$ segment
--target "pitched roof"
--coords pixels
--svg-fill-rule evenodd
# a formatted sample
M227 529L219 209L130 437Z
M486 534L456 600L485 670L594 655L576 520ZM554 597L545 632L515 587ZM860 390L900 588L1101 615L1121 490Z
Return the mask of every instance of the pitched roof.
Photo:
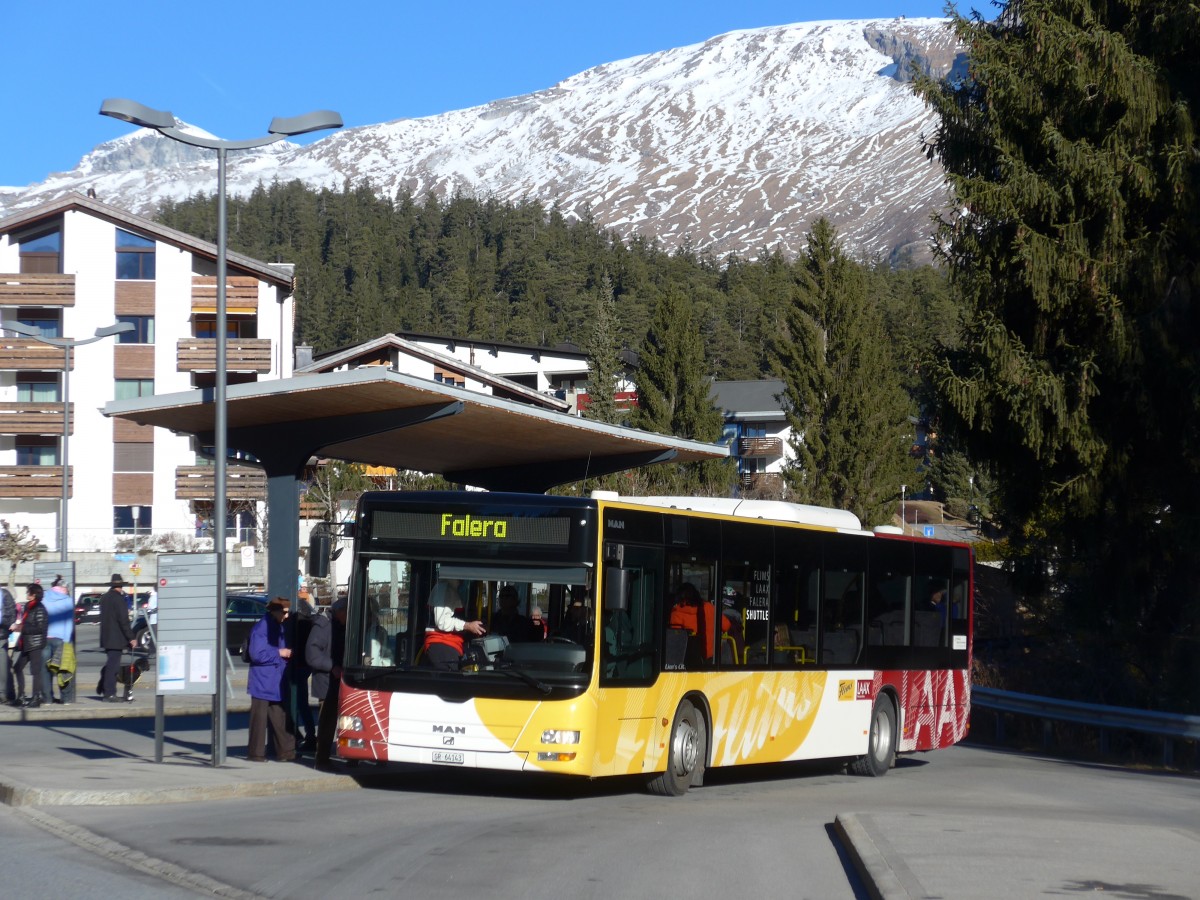
M175 229L164 226L148 219L88 197L72 192L52 201L19 212L0 220L0 235L32 227L42 221L56 217L67 211L81 211L189 251L199 256L215 261L217 257L217 246ZM293 282L294 265L290 264L271 264L227 250L227 265L255 275L268 282L290 290Z

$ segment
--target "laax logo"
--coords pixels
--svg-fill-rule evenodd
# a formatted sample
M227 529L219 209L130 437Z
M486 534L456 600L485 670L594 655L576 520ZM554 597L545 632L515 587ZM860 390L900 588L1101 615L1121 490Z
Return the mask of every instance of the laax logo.
M858 680L856 687L856 699L870 699L872 695L872 681L868 680Z
M432 728L433 733L450 734L457 734L466 735L466 729L464 726L445 725L433 725Z

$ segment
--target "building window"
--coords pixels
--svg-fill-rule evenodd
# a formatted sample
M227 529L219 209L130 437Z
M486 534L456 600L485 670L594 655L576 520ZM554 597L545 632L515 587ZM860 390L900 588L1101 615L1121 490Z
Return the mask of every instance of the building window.
M114 442L114 472L135 472L140 473L153 472L153 442Z
M52 337L56 338L62 336L61 314L56 310L23 307L16 310L15 320L21 324L38 329L43 337Z
M123 230L116 229L116 277L120 280L151 280L155 278L155 242Z
M121 344L154 344L154 317L141 315L123 315L117 317L117 323L122 324L130 324L134 326L133 330L116 334L117 342Z
M227 339L252 339L257 337L257 320L252 318L226 317L226 333ZM197 315L194 319L194 337L201 338L213 339L217 336L215 316L203 315Z
M59 439L54 437L31 435L17 435L15 439L16 461L17 466L59 466Z
M114 385L115 394L113 399L120 400L134 399L154 395L154 386L153 379L116 379Z
M459 388L465 388L465 378L460 377L455 374L441 370L435 368L434 375L434 381Z
M17 402L43 404L60 403L59 383L57 377L45 372L18 372L17 377Z
M20 274L60 274L62 270L61 259L62 240L60 230L56 229L20 241Z
M152 530L152 507L148 506L113 506L113 534L122 535L150 534Z

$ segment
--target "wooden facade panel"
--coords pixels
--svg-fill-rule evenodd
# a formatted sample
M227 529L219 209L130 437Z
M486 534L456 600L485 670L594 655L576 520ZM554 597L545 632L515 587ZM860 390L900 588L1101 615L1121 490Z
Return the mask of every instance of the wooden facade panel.
M265 472L258 468L243 466L226 466L226 495L228 500L266 501L267 479ZM181 466L176 468L176 499L211 500L215 494L215 468L211 466Z
M60 274L0 274L0 305L70 307L75 306L75 276Z
M116 280L115 285L115 315L142 315L151 316L155 314L156 287L156 281L124 280Z
M62 499L62 466L0 466L0 499L27 498L50 499ZM69 498L73 488L72 482L68 486Z
M117 506L127 506L131 505L148 506L153 505L153 475L149 473L113 473L113 504Z
M0 402L0 435L61 435L63 431L63 412L61 403L42 404L21 402L11 403ZM72 420L71 425L73 430L74 403L71 404Z
M113 418L113 443L148 443L153 442L154 434L154 426L146 425L139 425L131 421L120 418Z
M0 370L63 371L65 357L64 350L36 341L31 338L0 338ZM74 354L72 350L72 364Z
M152 379L155 373L154 366L154 345L118 345L114 349L114 376L119 379L124 378Z
M252 313L257 311L259 280L251 276L226 276L226 312ZM217 276L193 276L192 307L194 311L208 311L215 310L217 306Z
M265 374L271 371L272 341L266 338L241 339L229 339L226 344L226 369L230 372L247 372ZM216 340L212 338L186 338L179 341L177 347L177 372L208 372L216 370Z

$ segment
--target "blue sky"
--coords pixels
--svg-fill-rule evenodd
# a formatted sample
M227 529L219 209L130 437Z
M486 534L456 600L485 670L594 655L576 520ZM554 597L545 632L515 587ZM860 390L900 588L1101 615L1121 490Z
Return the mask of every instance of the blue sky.
M106 97L124 97L165 110L224 139L238 140L261 136L273 116L291 116L322 108L338 111L348 127L430 115L539 90L597 64L694 43L731 30L815 20L942 16L944 0L604 0L558 0L505 3L477 0L342 2L255 0L125 0L116 4L84 0L60 0L51 6L15 1L3 16L5 68L11 76L0 128L0 185L23 186L72 167L95 146L129 131L130 126L97 114Z

